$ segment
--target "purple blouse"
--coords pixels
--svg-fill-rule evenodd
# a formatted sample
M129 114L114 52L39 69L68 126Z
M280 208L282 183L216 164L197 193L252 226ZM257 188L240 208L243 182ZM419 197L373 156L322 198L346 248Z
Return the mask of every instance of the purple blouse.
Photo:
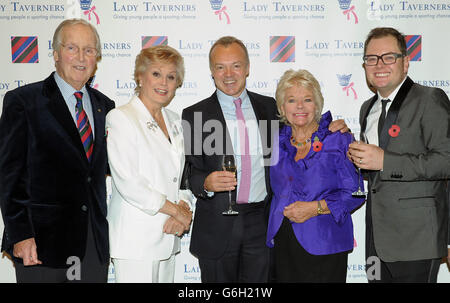
M299 242L306 251L314 255L320 255L331 254L351 250L354 244L351 212L364 202L364 198L358 198L352 197L352 192L356 191L358 186L358 174L354 165L347 159L346 154L348 147L352 140L351 133L329 132L328 127L333 118L329 111L322 115L318 130L312 134L312 145L316 136L323 145L320 151L314 151L312 147L304 159L294 160L297 150L291 145L290 140L292 130L290 126L283 127L280 132L279 139L278 162L276 162L277 152L273 154L273 164L270 169L270 178L273 194L271 205L266 244L270 247L276 245L274 238L278 231L284 218L283 213L284 208L295 201L315 201L325 199L331 214L313 217L303 223L291 223L296 237ZM362 177L359 185L363 188Z

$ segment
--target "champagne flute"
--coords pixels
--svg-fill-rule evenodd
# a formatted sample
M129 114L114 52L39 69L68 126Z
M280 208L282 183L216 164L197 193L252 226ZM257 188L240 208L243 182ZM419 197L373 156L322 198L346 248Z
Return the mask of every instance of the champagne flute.
M361 177L361 170L358 166L358 188L354 193L353 191L352 196L357 197L365 197L367 193L361 189L360 183ZM355 132L353 140L354 142L358 142L368 143L367 136L366 138L365 132Z
M222 164L223 170L231 172L236 173L236 169L235 160L233 155L224 155L223 158L223 162ZM233 202L231 197L232 195L231 191L232 190L228 191L229 199L229 208L223 212L221 213L224 215L237 215L238 211L233 210L232 206Z

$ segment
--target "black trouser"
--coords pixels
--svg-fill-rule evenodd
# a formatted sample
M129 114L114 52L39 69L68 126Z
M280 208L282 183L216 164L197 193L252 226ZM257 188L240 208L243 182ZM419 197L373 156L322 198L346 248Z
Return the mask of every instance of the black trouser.
M275 237L274 256L274 264L275 278L276 282L317 283L346 283L347 269L348 251L325 255L313 255L307 252L302 246L297 239L292 228L291 224L287 218L284 218L281 226Z
M251 203L247 204L239 204L233 207L240 212L236 217L233 228L229 231L231 234L227 249L222 257L215 259L211 259L199 258L199 264L201 272L201 278L203 283L221 283L252 282L263 283L268 282L269 276L269 249L266 245L266 236L267 224L264 213L264 203Z
M67 276L68 268L53 268L40 265L30 266L25 266L21 263L15 262L16 279L18 283L107 283L108 269L109 263L101 264L98 255L95 244L94 236L92 231L90 218L89 218L87 239L85 256L84 257L80 264L80 280L69 280ZM69 269L69 278L77 278L77 271ZM73 261L69 266L74 265Z

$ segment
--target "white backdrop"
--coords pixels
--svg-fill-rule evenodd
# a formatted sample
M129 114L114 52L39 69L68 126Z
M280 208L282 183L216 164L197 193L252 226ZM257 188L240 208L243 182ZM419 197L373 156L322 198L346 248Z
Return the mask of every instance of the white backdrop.
M93 85L121 105L129 101L135 86L133 79L134 59L142 47L164 42L180 51L185 59L186 75L184 84L168 107L181 114L182 109L210 95L214 90L208 66L208 50L216 39L224 35L233 35L244 41L250 54L251 64L247 86L249 90L273 96L280 76L288 69L307 69L314 74L321 84L325 101L324 111L330 110L335 118L343 118L351 129L357 130L359 109L363 101L373 95L367 87L362 66L363 43L370 29L377 26L393 26L409 37L412 57L409 74L413 80L425 85L439 87L450 93L450 41L446 39L450 23L450 0L436 0L282 0L250 0L246 1L218 0L121 0L114 1L85 0L0 0L0 103L7 91L22 85L44 79L54 70L51 46L53 31L64 18L83 17L97 27L101 38L103 55ZM350 254L347 282L366 282L364 267L364 206L353 214L355 234L355 250ZM182 239L182 251L177 257L175 282L201 282L197 259L189 253L189 234ZM0 260L0 282L15 282L14 271L10 260L3 256ZM450 282L450 274L446 264L441 264L438 282ZM16 49L16 41L23 42L24 48ZM111 267L109 281L113 281L113 267ZM4 229L0 220L0 232Z

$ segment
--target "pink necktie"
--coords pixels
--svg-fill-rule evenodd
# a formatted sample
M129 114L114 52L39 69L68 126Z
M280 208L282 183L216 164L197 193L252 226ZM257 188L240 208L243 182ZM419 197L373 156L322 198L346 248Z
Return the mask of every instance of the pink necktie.
M248 134L243 113L241 107L242 101L240 98L233 101L236 107L236 116L238 120L238 126L240 142L241 160L241 179L239 185L239 191L237 197L237 204L248 203L250 190L251 174L251 159L249 149L249 141Z

